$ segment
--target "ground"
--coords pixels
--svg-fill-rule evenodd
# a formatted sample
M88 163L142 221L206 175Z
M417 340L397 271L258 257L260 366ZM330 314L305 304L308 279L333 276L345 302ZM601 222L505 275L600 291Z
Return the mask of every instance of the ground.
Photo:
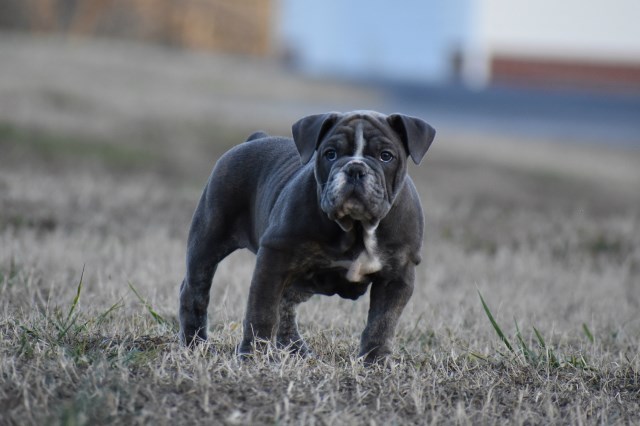
M180 347L177 338L177 293L184 271L185 244L190 218L211 166L223 151L258 129L287 135L292 121L307 113L385 104L379 93L330 81L306 81L267 61L205 55L110 42L34 39L7 35L0 44L0 322L0 424L184 424L188 423L269 424L521 424L525 423L610 424L634 423L640 415L640 192L640 153L631 149L554 142L438 128L438 137L421 165L410 168L425 207L426 235L413 298L401 318L392 358L385 364L367 368L355 357L368 306L366 297L356 302L316 296L300 308L300 327L318 357L304 360L274 351L243 363L234 358L254 258L243 251L224 261L214 280L210 310L210 343L194 351Z

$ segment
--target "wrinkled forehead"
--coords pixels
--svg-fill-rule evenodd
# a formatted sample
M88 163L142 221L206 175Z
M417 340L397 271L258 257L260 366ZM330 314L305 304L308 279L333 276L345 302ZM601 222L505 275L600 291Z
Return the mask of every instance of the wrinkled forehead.
M373 111L354 111L344 115L335 125L331 133L334 137L340 135L354 137L358 132L362 132L365 138L371 137L375 135L392 139L395 135L388 124L386 115Z
M358 110L343 114L345 119L363 118L371 120L377 120L382 122L386 121L387 117L386 115L376 111L366 110Z

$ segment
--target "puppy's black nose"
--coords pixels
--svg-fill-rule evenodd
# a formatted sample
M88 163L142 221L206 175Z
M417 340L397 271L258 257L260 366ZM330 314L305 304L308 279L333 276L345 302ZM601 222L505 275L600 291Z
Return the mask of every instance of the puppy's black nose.
M359 180L365 177L367 173L367 170L365 164L359 161L352 161L347 164L345 168L345 172L349 178L355 180Z

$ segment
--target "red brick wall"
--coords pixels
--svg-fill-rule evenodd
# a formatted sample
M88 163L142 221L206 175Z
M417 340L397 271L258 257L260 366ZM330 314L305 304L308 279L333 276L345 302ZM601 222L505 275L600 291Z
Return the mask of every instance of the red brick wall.
M630 90L640 92L640 64L635 65L622 63L586 61L519 58L507 56L495 56L491 62L491 82L499 84L513 84L552 87L585 88L591 88L609 90Z

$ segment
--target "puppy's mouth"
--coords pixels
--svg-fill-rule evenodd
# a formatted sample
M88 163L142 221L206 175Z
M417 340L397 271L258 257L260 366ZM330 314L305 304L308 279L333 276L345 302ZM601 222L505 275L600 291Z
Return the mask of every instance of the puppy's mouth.
M357 221L368 220L372 218L370 213L362 202L354 197L348 199L340 206L336 210L333 214L337 220L347 217Z
M361 222L365 229L376 227L387 209L384 208L385 202L384 190L373 182L359 182L355 183L344 179L338 176L327 184L322 195L321 204L322 209L330 219L336 222L344 231L348 231L352 229L355 222Z

